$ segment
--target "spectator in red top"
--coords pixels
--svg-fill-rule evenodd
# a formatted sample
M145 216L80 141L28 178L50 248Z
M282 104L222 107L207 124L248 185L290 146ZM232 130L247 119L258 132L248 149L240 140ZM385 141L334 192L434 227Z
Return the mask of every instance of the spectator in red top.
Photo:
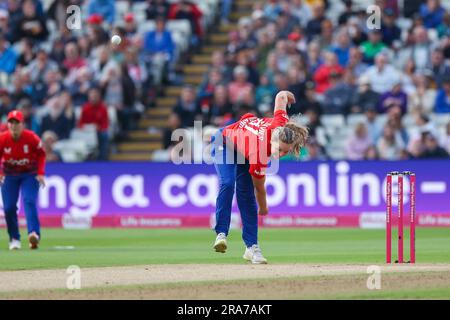
M201 19L203 15L202 11L198 7L197 5L187 0L182 0L177 3L173 3L169 9L168 18L171 19L188 19L190 22L193 35L191 39L192 45L197 46L199 42L203 35L203 32L201 24Z
M89 90L88 97L88 102L83 105L79 122L77 127L81 128L86 125L96 125L99 146L99 150L97 160L108 160L108 147L109 141L108 132L109 124L108 113L107 108L102 99L101 93L99 88L94 87Z
M77 44L73 42L70 42L66 44L64 52L65 54L65 58L63 62L64 67L70 72L75 71L86 65L86 61L80 56L79 51Z
M340 74L343 74L344 70L339 64L336 54L332 52L326 52L324 55L325 60L324 64L319 67L314 74L313 78L316 83L316 92L321 94L325 92L330 86L330 75L332 72Z

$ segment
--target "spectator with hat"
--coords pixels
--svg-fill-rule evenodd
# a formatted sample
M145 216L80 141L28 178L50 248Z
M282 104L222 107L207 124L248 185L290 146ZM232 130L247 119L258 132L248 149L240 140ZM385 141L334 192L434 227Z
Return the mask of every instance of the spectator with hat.
M137 34L138 30L137 27L136 20L133 13L127 13L124 17L124 29L126 37L130 38L134 38Z
M88 17L87 22L87 31L88 37L93 47L95 48L101 45L103 45L109 43L110 39L109 35L103 27L102 25L104 20L102 16L97 14L92 14Z

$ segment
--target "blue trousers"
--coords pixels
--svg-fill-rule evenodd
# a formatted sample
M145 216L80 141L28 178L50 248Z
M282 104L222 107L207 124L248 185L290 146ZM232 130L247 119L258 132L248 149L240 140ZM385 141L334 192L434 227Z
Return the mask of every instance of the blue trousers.
M28 234L34 231L40 236L40 225L38 217L37 205L36 205L38 196L39 184L35 174L22 174L15 176L9 175L5 176L5 181L1 188L6 223L10 241L13 239L20 240L20 236L19 229L17 211L17 204L20 190L22 194L24 204L24 208L27 224Z
M249 170L249 164L246 160L244 164L236 161L237 157L237 153L234 148L223 143L222 134L222 128L213 138L212 150L215 168L219 178L219 191L216 203L216 224L215 229L216 233L224 233L228 235L230 225L232 204L235 188L236 188L237 203L241 214L243 228L242 233L242 237L245 244L248 247L258 243L258 224L257 207L253 183ZM229 158L235 161L226 161L228 152Z

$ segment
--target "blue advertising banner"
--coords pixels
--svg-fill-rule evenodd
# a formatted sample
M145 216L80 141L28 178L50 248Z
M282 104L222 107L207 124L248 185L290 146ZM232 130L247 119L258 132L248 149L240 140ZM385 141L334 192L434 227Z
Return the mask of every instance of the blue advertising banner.
M41 217L60 217L64 215L71 217L88 218L135 216L162 217L166 216L187 217L202 217L201 221L209 220L214 211L218 187L218 180L213 166L204 164L178 165L170 163L113 163L47 164L47 187L39 192L39 207ZM271 217L279 217L284 214L292 218L298 215L303 217L314 216L351 217L374 213L381 217L385 210L386 174L391 171L410 171L416 174L416 206L418 215L446 215L450 213L450 199L448 189L450 182L450 161L398 161L394 162L370 161L358 162L341 161L337 162L281 162L277 173L267 176L268 203ZM409 203L409 185L406 178L404 189L405 206ZM396 205L396 179L394 178L393 191L394 195L393 204ZM239 212L236 203L232 211Z

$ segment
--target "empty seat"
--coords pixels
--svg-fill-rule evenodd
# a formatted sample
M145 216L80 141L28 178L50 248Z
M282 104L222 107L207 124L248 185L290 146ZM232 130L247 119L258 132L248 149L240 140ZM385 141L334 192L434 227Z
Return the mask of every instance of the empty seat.
M345 120L344 116L340 114L335 114L337 115L322 115L321 118L321 123L326 127L332 127L336 128L345 126Z
M190 37L191 33L192 33L190 21L186 19L177 19L175 20L169 20L167 23L167 29L172 32L178 32L182 33L185 37Z
M115 16L116 21L121 21L126 14L130 11L129 2L124 0L120 0L115 2L116 18Z
M333 160L341 160L345 158L346 157L345 152L345 151L343 148L331 146L327 146L326 149L328 156Z
M60 140L54 144L54 151L60 153L63 161L66 162L77 162L84 161L87 157L89 153L89 150L85 141L76 139L68 139L64 140Z
M145 12L148 7L148 3L145 1L141 2L133 2L132 7L132 11L134 14L138 14L144 12L145 14Z
M349 114L347 117L347 122L348 126L353 127L360 123L365 123L367 122L367 118L365 114Z
M139 23L138 28L138 33L143 36L144 36L149 32L155 30L156 27L155 22L156 21L150 20L149 20L142 23Z
M73 140L80 140L85 142L89 150L89 151L93 151L98 145L97 131L96 130L95 125L87 125L82 128L76 128L71 131L70 138Z
M377 115L377 116L375 120L375 123L380 127L384 127L388 119L386 114L381 114Z
M442 114L434 113L430 115L430 119L438 126L446 126L449 122L450 124L450 114Z
M414 115L408 113L404 115L402 119L402 123L405 128L411 127L416 125L416 119Z

